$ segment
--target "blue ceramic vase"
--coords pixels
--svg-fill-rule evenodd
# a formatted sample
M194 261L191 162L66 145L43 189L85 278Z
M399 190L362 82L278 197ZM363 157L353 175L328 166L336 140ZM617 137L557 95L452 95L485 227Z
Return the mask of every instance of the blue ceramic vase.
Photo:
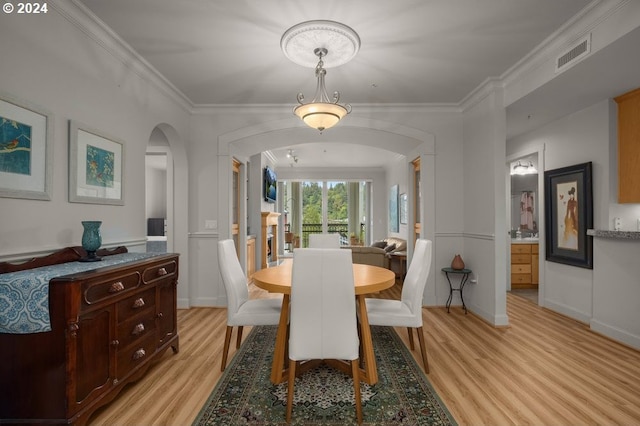
M100 228L102 221L82 221L82 223L84 230L82 237L82 246L87 253L87 257L79 260L84 261L98 261L102 259L96 255L96 252L100 247L102 243Z

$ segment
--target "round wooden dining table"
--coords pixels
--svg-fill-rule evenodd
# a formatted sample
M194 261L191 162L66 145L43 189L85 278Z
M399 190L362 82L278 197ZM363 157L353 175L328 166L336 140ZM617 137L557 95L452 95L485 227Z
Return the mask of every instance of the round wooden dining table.
M377 383L378 377L370 328L364 299L366 295L378 292L392 287L395 282L395 272L381 267L362 264L353 264L355 293L358 304L360 327L360 336L363 353L363 367L361 371L361 379L371 385ZM283 299L275 346L271 376L272 383L277 384L287 380L287 363L285 359L287 344L287 330L289 319L289 308L293 259L286 259L280 265L256 271L252 276L255 286L270 292L283 294Z

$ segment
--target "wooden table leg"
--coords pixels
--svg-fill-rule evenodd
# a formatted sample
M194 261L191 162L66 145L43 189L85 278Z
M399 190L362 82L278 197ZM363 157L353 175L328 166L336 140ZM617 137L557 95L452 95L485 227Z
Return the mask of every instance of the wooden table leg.
M358 308L360 312L360 319L361 335L360 337L362 342L364 362L364 368L362 380L371 385L377 383L378 379L376 362L373 348L372 337L366 309L365 296L363 295L357 295L358 303Z
M271 381L272 383L277 384L286 380L288 372L288 370L285 366L285 356L287 344L287 333L289 309L290 295L284 294L283 296L281 313L276 338L274 353L272 364Z

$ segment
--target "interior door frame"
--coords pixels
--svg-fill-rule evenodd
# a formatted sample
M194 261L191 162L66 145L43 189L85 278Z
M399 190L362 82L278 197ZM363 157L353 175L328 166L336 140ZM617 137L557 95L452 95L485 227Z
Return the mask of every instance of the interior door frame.
M544 238L546 226L545 219L545 210L544 175L545 167L544 160L545 144L539 144L519 151L506 157L506 198L507 218L511 219L511 181L510 166L512 162L524 157L528 157L533 155L537 156L538 172L537 187L538 191L538 214L539 256L546 252L546 246ZM545 266L545 259L539 257L538 306L544 307L544 302L545 280L544 276ZM509 249L506 254L507 260L507 291L511 291L511 250ZM505 234L507 241L507 248L511 246L510 228Z

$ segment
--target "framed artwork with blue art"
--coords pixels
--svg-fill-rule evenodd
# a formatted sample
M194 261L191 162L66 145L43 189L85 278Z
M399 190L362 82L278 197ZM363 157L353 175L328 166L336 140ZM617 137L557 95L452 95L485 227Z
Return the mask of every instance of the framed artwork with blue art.
M70 140L69 157L69 201L81 203L120 205L124 205L123 191L124 143L102 133L91 129L71 119L69 126L69 134Z
M397 185L393 185L390 190L389 203L389 214L388 218L389 222L389 232L399 232L399 218L398 216L399 212L398 208L399 186Z
M52 115L39 107L23 101L18 100L7 94L0 93L0 197L51 200L51 175L52 171L51 160L51 151L53 128L53 119Z

